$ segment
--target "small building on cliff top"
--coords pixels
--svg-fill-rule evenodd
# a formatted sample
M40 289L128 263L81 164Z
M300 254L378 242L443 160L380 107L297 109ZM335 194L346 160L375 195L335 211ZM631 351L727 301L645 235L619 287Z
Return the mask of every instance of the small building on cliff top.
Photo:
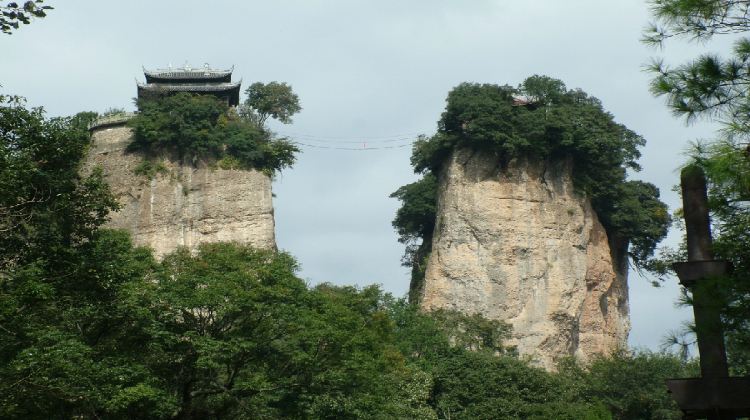
M182 68L173 68L150 70L144 69L146 83L138 83L138 98L182 92L186 92L213 95L225 101L231 106L237 106L239 102L241 81L231 82L233 69L221 70L213 69L206 63L203 68L195 69L187 65Z

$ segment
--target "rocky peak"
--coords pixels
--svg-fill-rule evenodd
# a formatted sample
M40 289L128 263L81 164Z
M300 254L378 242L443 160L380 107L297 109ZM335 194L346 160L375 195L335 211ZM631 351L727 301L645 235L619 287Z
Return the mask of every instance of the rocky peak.
M440 175L436 224L424 280L420 290L411 290L425 310L445 308L505 321L513 326L513 336L508 344L516 346L521 356L531 357L534 364L553 370L555 359L565 356L575 356L584 361L596 353L605 353L625 345L629 328L627 281L627 266L620 257L622 249L611 251L607 234L587 199L574 191L570 161L542 162L515 159L506 164L491 154L459 148L446 163Z

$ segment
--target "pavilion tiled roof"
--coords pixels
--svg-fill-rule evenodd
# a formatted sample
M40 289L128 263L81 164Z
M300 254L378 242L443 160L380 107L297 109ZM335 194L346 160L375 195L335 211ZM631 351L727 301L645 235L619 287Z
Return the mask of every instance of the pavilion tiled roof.
M203 68L191 68L189 65L182 68L173 68L149 70L143 69L147 84L161 81L172 81L176 82L185 81L206 81L231 82L231 75L233 71L233 67L225 70L213 69L206 64Z
M146 83L138 83L138 98L142 97L146 94L167 94L179 92L190 92L210 94L226 99L230 105L236 106L239 102L239 93L241 81L231 82L232 69L223 70L211 69L207 63L204 67L194 69L187 65L182 68L174 68L150 70L144 69L144 74L146 78Z

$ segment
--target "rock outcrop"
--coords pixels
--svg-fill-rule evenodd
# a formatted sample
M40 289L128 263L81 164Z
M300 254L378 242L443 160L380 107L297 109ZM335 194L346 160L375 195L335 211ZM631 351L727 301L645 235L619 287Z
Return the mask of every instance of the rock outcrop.
M90 171L97 166L102 168L106 179L122 208L112 214L107 227L129 230L135 243L153 248L158 258L183 245L194 251L200 243L223 241L231 241L248 244L261 248L275 248L274 220L270 177L255 170L225 170L202 163L184 162L167 157L158 161L159 169L150 176L136 173L136 169L143 161L143 155L124 152L132 139L132 130L121 124L112 126L93 128L90 149L82 171Z
M611 252L607 234L587 199L574 191L571 164L567 162L536 162L515 160L506 165L490 155L464 149L456 151L445 165L440 176L436 225L422 290L415 290L424 309L452 309L467 313L479 313L490 319L502 320L512 325L513 335L508 344L516 346L520 355L530 357L534 364L554 370L554 360L562 356L575 356L585 361L595 354L607 352L625 344L629 330L627 279L627 266L621 259L621 250Z

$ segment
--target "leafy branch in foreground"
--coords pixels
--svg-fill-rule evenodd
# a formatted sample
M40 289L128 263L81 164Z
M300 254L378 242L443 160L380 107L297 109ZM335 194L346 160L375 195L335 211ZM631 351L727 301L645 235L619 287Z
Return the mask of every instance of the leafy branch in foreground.
M658 96L666 96L668 105L676 115L685 117L690 121L700 117L715 118L722 122L730 135L747 135L750 131L750 101L747 94L750 89L750 39L743 37L736 40L730 58L723 58L716 54L704 54L691 61L672 68L664 64L663 60L655 60L649 68L655 76L651 83L651 91ZM688 36L694 39L706 41L717 35L747 32L750 28L750 1L738 0L652 0L650 4L657 22L644 35L644 42L661 46L667 38Z
M20 4L17 2L9 2L4 6L0 6L0 31L6 34L10 34L15 30L19 29L20 24L29 25L33 19L46 17L46 10L50 10L54 8L50 6L42 6L43 0L29 0Z
M648 44L659 45L669 38L686 36L703 41L716 35L746 32L750 28L748 17L750 13L750 1L744 0L650 0L650 7L656 22L649 25L644 35L643 41Z
M247 98L241 108L241 112L247 115L253 120L257 122L259 126L264 127L266 122L269 117L277 120L282 123L287 124L292 123L291 116L295 114L301 110L298 97L292 90L291 86L285 83L273 82L266 83L256 82L246 89Z

